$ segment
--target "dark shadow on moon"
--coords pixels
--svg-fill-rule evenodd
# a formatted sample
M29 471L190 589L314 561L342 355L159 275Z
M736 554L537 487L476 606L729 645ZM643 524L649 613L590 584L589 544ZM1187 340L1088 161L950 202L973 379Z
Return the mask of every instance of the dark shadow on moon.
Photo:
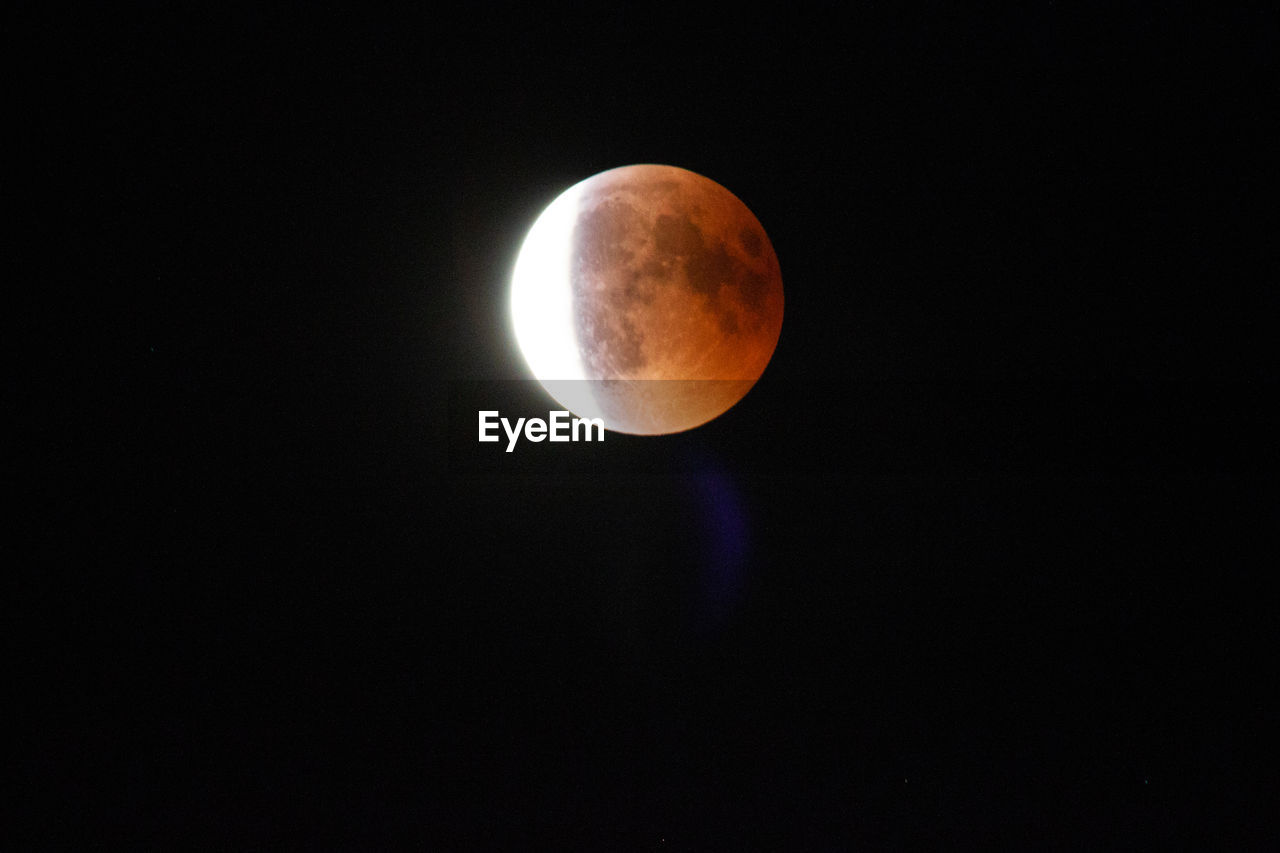
M581 212L574 225L572 239L574 261L570 270L576 334L594 376L634 375L646 366L644 331L630 317L640 316L659 299L659 292L666 288L684 289L696 296L710 315L718 318L721 333L731 337L760 327L767 319L768 277L750 268L724 240L710 239L690 216L659 213L653 220L625 200L610 196ZM736 235L744 253L755 259L763 254L765 243L763 234L744 226ZM649 252L637 256L638 245L651 244Z
M753 258L760 258L763 252L764 243L762 234L750 228L742 228L739 233L739 240L746 252Z

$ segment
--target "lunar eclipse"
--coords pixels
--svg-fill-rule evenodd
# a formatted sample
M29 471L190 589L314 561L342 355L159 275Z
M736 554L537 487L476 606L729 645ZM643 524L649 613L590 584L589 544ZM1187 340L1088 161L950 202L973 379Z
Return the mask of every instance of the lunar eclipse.
M562 193L539 215L521 247L512 280L510 304L516 341L533 374L556 400L581 417L602 417L608 430L639 435L669 434L697 427L721 415L742 399L761 376L776 347L783 319L783 291L778 259L763 227L742 201L713 180L674 166L645 164L619 167L587 178Z

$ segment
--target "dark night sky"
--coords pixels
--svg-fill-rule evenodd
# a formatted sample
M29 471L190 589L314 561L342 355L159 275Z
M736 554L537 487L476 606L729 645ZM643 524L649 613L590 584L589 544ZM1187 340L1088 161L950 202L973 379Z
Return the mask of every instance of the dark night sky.
M1277 844L1274 710L1262 700L1272 674L1276 452L1263 413L1276 388L1263 349L1274 322L1274 244L1252 211L1273 207L1275 20L1257 11L1200 16L1123 3L1102 17L1040 2L998 19L932 8L841 13L556 17L291 10L24 11L12 17L11 194L26 211L9 233L31 304L15 350L23 378L10 391L29 428L14 447L23 506L10 599L21 707L14 791L29 848L93 842L212 848L683 850L904 848L1256 848ZM781 262L788 309L777 352L761 383L726 416L683 436L485 453L473 441L475 407L544 412L505 325L507 279L525 228L561 189L603 169L632 162L666 162L708 175L744 200L767 229Z

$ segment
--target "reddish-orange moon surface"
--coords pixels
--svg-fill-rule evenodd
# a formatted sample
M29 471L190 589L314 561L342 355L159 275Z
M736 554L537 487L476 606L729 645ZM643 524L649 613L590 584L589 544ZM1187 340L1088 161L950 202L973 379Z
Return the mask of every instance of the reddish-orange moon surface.
M720 415L739 402L761 376L776 347L783 320L783 289L777 256L762 226L742 201L716 182L690 171L666 165L632 165L596 174L565 191L538 218L522 246L512 281L511 310L517 341L535 376L559 402L579 416L602 416L607 428L628 434L665 434L691 429Z

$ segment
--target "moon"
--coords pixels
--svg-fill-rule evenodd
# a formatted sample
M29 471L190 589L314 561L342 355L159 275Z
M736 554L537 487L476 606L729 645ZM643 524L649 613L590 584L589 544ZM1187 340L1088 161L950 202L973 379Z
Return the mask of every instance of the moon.
M510 307L516 342L534 376L559 403L580 417L600 417L609 430L636 435L670 434L691 429L716 418L740 401L761 377L775 350L783 320L783 288L777 256L762 226L742 201L716 182L691 171L668 165L643 164L619 167L592 176L563 191L538 217L520 248L511 282Z

